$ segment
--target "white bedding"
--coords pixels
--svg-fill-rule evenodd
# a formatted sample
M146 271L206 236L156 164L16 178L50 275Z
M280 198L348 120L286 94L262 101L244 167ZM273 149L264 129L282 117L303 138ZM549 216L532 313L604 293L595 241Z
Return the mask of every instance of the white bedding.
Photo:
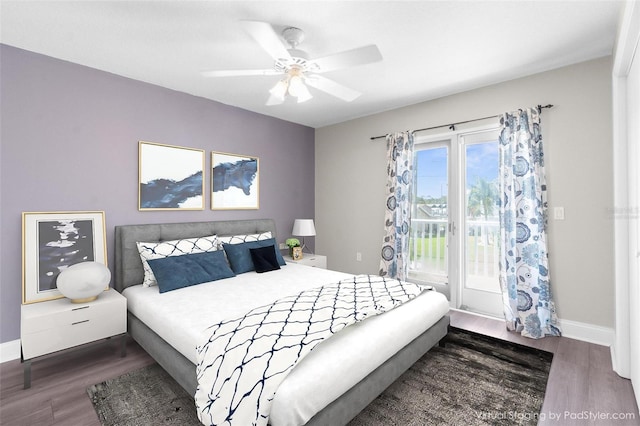
M347 328L319 345L294 368L278 389L273 402L270 418L270 425L278 426L303 424L319 411L362 379L370 372L440 319L449 309L446 297L434 291L428 291L386 314L373 317ZM242 315L251 309L303 290L338 281L351 275L297 264L289 264L279 270L261 274L250 272L235 277L160 294L157 287L144 288L140 285L127 288L123 293L127 297L129 310L160 336L195 364L196 360L196 346L202 343L205 329L216 322Z

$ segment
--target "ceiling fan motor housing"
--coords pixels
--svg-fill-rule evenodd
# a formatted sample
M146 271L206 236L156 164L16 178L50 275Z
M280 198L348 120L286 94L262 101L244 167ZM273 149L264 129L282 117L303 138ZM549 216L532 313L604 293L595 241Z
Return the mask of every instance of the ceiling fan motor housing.
M275 62L274 66L276 70L286 73L293 68L302 72L317 71L313 64L309 59L308 53L300 49L297 49L297 45L301 43L304 39L304 33L301 29L294 27L287 27L282 32L282 36L289 45L291 47L287 50L291 58L278 58Z
M294 27L287 27L282 31L282 35L284 39L291 47L293 49L304 40L304 33L301 29Z
M318 72L318 67L314 62L310 61L307 52L297 49L288 49L291 58L280 58L275 61L274 68L277 70L285 73L292 68L296 68L303 72Z

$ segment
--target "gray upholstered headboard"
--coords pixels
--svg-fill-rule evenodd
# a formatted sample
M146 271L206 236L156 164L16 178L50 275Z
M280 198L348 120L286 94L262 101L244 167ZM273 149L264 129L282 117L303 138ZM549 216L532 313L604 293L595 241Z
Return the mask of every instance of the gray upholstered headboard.
M275 223L272 219L258 219L254 220L238 220L157 224L125 225L115 226L115 277L114 286L117 291L122 292L125 288L142 283L144 274L141 260L136 244L138 242L154 242L213 235L225 236L243 234L252 234L270 231L277 239Z

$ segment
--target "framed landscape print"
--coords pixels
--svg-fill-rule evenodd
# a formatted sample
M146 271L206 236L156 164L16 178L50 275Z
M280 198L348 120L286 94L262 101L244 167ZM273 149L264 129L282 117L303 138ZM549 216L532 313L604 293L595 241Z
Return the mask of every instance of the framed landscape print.
M87 261L92 261L107 264L105 228L104 212L98 211L86 212L23 212L22 216L23 248L23 299L21 303L25 304L65 297L58 291L56 283L57 277L62 270L74 264Z
M212 152L211 162L212 172L212 187L211 208L215 210L244 209L259 209L259 159L254 157L218 152Z
M204 210L204 182L205 150L189 148L139 141L139 210Z

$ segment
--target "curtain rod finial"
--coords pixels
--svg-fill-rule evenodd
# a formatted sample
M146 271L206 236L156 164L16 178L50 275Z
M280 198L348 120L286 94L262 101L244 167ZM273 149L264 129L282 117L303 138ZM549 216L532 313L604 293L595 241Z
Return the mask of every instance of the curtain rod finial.
M548 104L543 106L540 104L538 104L537 107L538 112L541 113L543 108L544 109L555 107L554 106L553 104Z

